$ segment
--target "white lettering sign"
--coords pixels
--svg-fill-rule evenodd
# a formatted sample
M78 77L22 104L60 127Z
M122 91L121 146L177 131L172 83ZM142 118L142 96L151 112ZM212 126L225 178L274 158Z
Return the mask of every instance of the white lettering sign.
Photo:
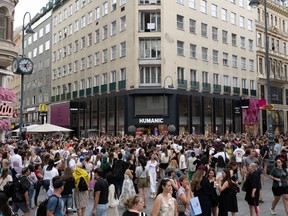
M139 123L143 123L141 124L148 123L163 123L163 118L139 118Z

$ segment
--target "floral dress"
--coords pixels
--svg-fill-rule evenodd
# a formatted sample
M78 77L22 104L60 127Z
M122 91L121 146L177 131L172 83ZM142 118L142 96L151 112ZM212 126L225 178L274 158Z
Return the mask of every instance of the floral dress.
M136 194L133 182L128 175L124 175L124 180L122 188L122 192L119 199L121 207L122 206L124 206L124 202L127 198L131 196L136 195Z
M175 210L174 201L175 200L171 195L168 200L168 203L164 202L163 198L161 201L159 216L174 216L174 208Z

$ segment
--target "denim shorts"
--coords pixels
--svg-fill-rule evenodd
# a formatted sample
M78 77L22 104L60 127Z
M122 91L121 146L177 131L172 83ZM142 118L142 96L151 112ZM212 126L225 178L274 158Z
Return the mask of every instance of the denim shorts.
M16 212L14 213L18 212L19 208L23 213L25 213L29 212L29 209L26 203L27 202L12 202L12 208L13 212Z
M68 208L73 209L73 198L72 194L67 194L69 195L63 195L62 197L64 205L64 209L67 210Z

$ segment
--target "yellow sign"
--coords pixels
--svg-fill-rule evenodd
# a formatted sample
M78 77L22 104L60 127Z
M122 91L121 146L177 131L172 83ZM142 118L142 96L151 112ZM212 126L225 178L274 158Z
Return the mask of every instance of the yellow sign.
M261 108L264 110L273 110L274 109L274 105L270 104L271 105L265 105Z
M48 106L45 104L39 104L38 108L38 112L48 112Z

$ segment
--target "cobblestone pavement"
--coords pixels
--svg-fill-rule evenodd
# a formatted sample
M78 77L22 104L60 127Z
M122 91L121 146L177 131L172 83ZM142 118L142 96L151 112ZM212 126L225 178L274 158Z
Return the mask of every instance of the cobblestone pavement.
M271 204L273 197L272 191L271 189L272 181L268 178L270 177L266 177L264 181L263 190L263 199L264 203L260 203L260 215L262 216L266 216L271 215L270 210ZM244 199L245 197L245 193L241 191L237 196L238 200L238 211L237 216L249 216L249 210L248 205ZM275 210L278 216L283 216L287 215L285 212L282 200L280 200ZM150 215L153 205L153 200L155 200L148 197L147 200L147 208L142 210L145 212L149 215ZM90 199L89 209L87 210L85 215L89 215L90 210L93 205L93 199ZM39 200L44 200L45 198L44 189L39 196ZM118 208L119 212L119 215L121 216L125 210L124 208L119 206ZM32 211L30 215L35 215L34 211ZM19 215L24 215L20 213ZM76 212L75 215L77 215Z

